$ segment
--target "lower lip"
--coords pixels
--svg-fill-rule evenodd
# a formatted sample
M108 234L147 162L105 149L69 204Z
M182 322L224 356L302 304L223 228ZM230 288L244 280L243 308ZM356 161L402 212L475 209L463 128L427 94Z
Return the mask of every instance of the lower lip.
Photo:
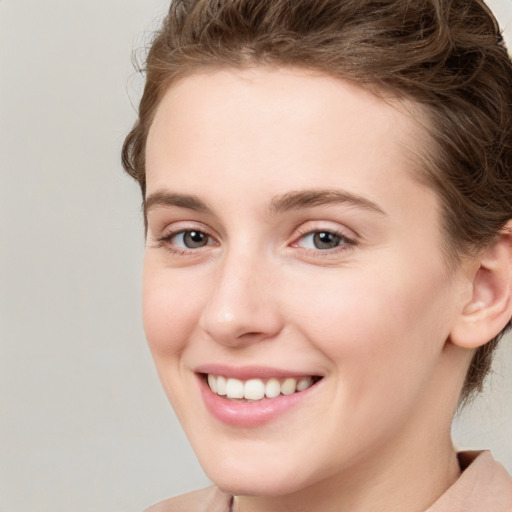
M269 422L293 408L301 404L316 388L318 383L303 391L294 393L290 395L280 395L279 397L252 402L242 402L230 400L222 397L211 391L203 376L199 376L201 393L207 409L216 419L228 425L239 427L254 427L262 425Z

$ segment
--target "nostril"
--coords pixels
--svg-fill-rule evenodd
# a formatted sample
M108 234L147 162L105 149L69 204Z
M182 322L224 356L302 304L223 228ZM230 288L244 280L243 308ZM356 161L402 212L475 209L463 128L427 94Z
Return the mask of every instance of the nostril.
M257 337L262 336L265 334L261 332L252 331L252 332L243 333L238 336L239 339L243 339L244 338L249 339L253 339Z
M255 290L245 290L245 294L239 289L234 290L228 283L223 283L216 289L214 294L203 309L199 323L200 327L212 340L224 345L235 347L275 338L284 326L280 308L270 300L261 301Z

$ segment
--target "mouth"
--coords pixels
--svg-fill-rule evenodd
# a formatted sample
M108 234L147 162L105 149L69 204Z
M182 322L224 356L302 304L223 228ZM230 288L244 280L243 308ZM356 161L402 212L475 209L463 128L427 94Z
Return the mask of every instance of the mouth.
M209 389L216 395L229 401L244 402L256 402L272 400L281 396L288 396L300 393L310 388L322 379L322 377L313 375L309 376L276 378L274 377L268 379L254 378L243 380L209 373L202 375L208 385Z

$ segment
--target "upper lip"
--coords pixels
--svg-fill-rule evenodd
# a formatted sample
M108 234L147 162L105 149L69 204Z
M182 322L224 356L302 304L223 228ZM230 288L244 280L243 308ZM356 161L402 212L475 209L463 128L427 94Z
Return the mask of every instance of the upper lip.
M242 380L247 380L253 378L267 379L274 378L301 377L320 376L317 372L299 371L287 369L274 368L261 366L230 366L222 364L204 364L196 367L194 372L202 374L209 374Z

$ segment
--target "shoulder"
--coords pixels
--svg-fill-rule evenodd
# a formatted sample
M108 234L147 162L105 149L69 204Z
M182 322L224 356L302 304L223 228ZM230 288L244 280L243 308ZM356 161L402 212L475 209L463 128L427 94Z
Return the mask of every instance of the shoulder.
M231 496L221 491L217 487L214 486L191 492L172 498L160 502L148 508L145 512L229 512Z
M481 512L485 511L502 512L512 512L512 479L504 467L493 458L490 452L486 451L480 452L474 451L470 452L462 452L458 454L459 461L462 473L458 481L426 512L447 512L458 510L469 512Z

